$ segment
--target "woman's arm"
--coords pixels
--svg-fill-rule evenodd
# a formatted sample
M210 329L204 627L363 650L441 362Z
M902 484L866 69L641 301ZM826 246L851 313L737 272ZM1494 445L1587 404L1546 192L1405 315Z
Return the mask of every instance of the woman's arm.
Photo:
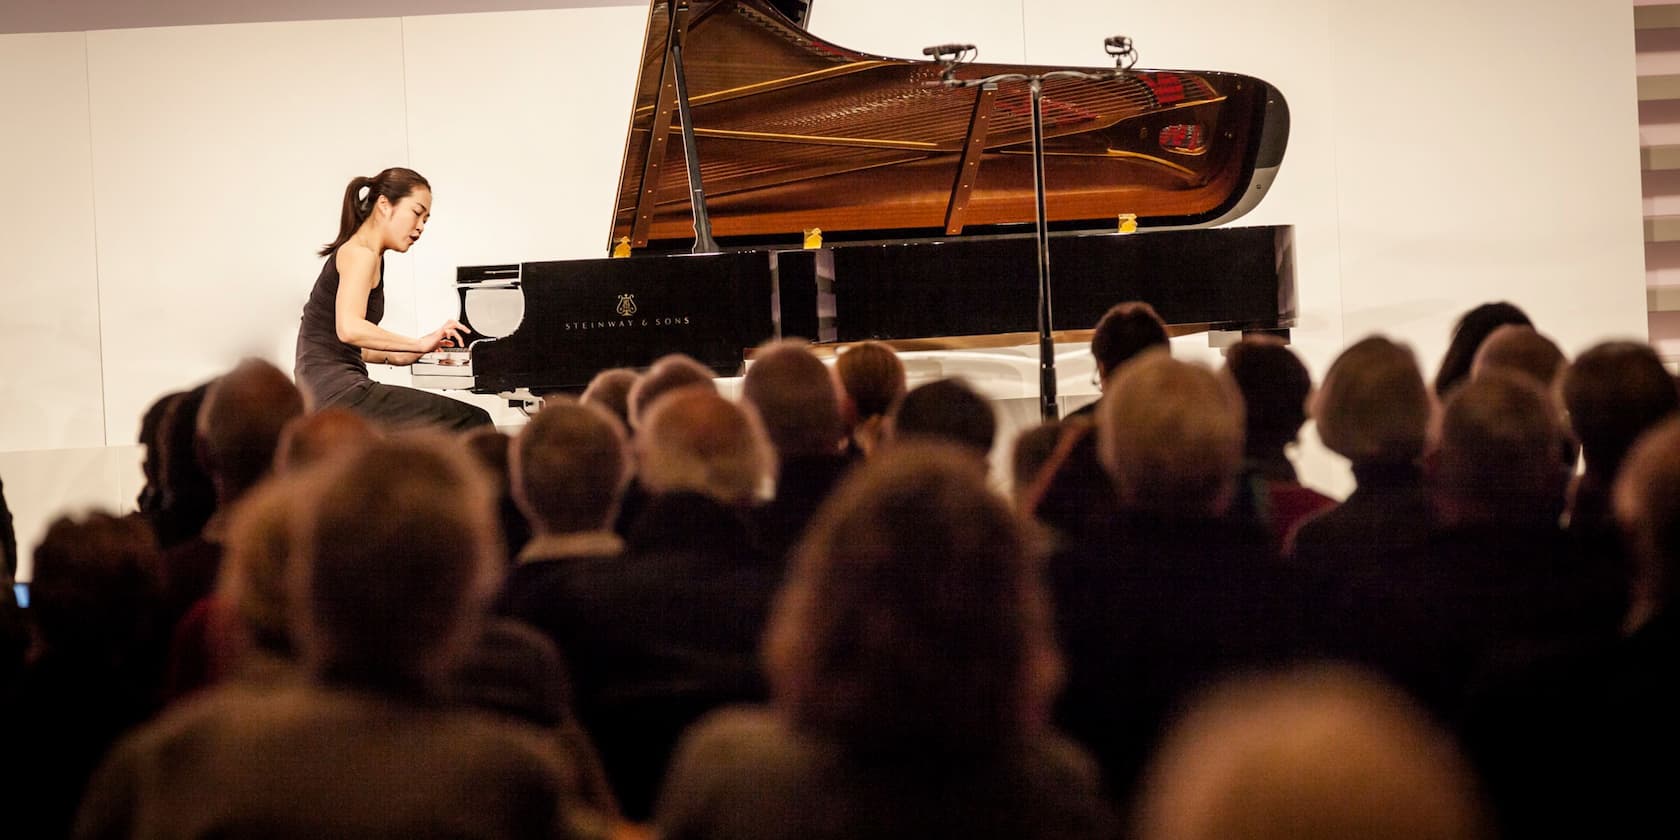
M407 366L413 364L424 355L420 353L377 350L363 348L361 353L363 361L368 364L384 364L398 366Z
M419 338L411 338L383 329L366 318L367 299L376 281L377 257L364 248L346 244L336 255L339 278L339 284L335 301L335 324L338 340L362 348L364 361L401 364L413 362L391 361L386 359L402 359L408 354L424 354L448 343L452 346L464 346L462 333L471 332L454 320L448 321L439 329ZM383 358L369 358L369 350L380 353Z

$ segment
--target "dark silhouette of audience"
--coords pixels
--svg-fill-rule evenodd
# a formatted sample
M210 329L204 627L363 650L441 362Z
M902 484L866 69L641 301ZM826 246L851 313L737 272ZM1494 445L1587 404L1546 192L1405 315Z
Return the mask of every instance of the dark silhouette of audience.
M1609 341L1570 360L1509 303L1466 312L1432 394L1410 349L1378 336L1349 345L1318 386L1284 343L1252 336L1230 347L1223 372L1172 359L1167 328L1146 304L1130 301L1105 315L1092 341L1104 395L1084 412L1016 433L1009 482L987 477L999 416L969 384L941 379L906 393L904 365L885 343L840 348L833 365L798 341L759 347L734 399L691 357L667 355L646 372L605 370L579 401L552 395L522 429L458 436L400 433L334 409L306 413L288 377L253 360L204 385L159 397L141 419L145 485L133 515L61 518L36 546L12 546L0 497L0 543L7 582L33 548L32 607L0 592L0 715L13 726L0 802L18 836L699 837L1480 837L1621 836L1672 832L1666 768L1680 746L1673 623L1680 500L1680 389L1648 345ZM1324 445L1349 460L1358 487L1334 506L1298 480L1291 445L1309 414Z

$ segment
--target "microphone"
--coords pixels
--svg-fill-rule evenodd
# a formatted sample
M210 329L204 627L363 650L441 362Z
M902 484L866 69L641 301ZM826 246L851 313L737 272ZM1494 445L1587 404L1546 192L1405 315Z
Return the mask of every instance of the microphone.
M923 55L936 57L949 55L954 57L970 51L975 51L976 47L972 44L951 43L925 47L922 51Z

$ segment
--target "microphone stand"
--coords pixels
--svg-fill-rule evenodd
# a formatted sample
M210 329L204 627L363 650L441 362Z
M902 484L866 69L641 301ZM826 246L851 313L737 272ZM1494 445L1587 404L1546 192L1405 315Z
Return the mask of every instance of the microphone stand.
M717 253L720 249L713 237L703 187L683 56L683 43L686 38L686 26L679 26L679 15L688 11L687 3L679 0L670 0L667 4L669 58L673 66L673 79L681 129L681 135L685 157L695 235L692 253Z
M1105 71L1056 70L1040 73L1006 73L972 79L956 79L956 69L978 53L972 45L952 44L929 47L923 52L943 64L942 83L947 88L979 88L996 91L1000 84L1026 82L1030 91L1037 258L1040 401L1041 418L1047 422L1059 419L1058 388L1053 337L1050 258L1046 212L1042 100L1043 82L1057 79L1108 80L1124 77L1135 64L1137 57L1130 38L1115 36L1105 39L1105 49L1116 61L1116 69Z

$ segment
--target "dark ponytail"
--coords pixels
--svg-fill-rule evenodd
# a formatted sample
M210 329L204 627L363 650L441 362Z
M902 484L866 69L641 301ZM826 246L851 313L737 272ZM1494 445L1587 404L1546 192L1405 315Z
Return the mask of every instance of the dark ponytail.
M407 168L393 167L385 170L373 177L355 177L347 185L343 199L339 232L335 240L319 249L318 256L326 256L342 246L359 228L371 212L379 196L384 195L393 206L418 188L430 189L429 182L417 172Z

